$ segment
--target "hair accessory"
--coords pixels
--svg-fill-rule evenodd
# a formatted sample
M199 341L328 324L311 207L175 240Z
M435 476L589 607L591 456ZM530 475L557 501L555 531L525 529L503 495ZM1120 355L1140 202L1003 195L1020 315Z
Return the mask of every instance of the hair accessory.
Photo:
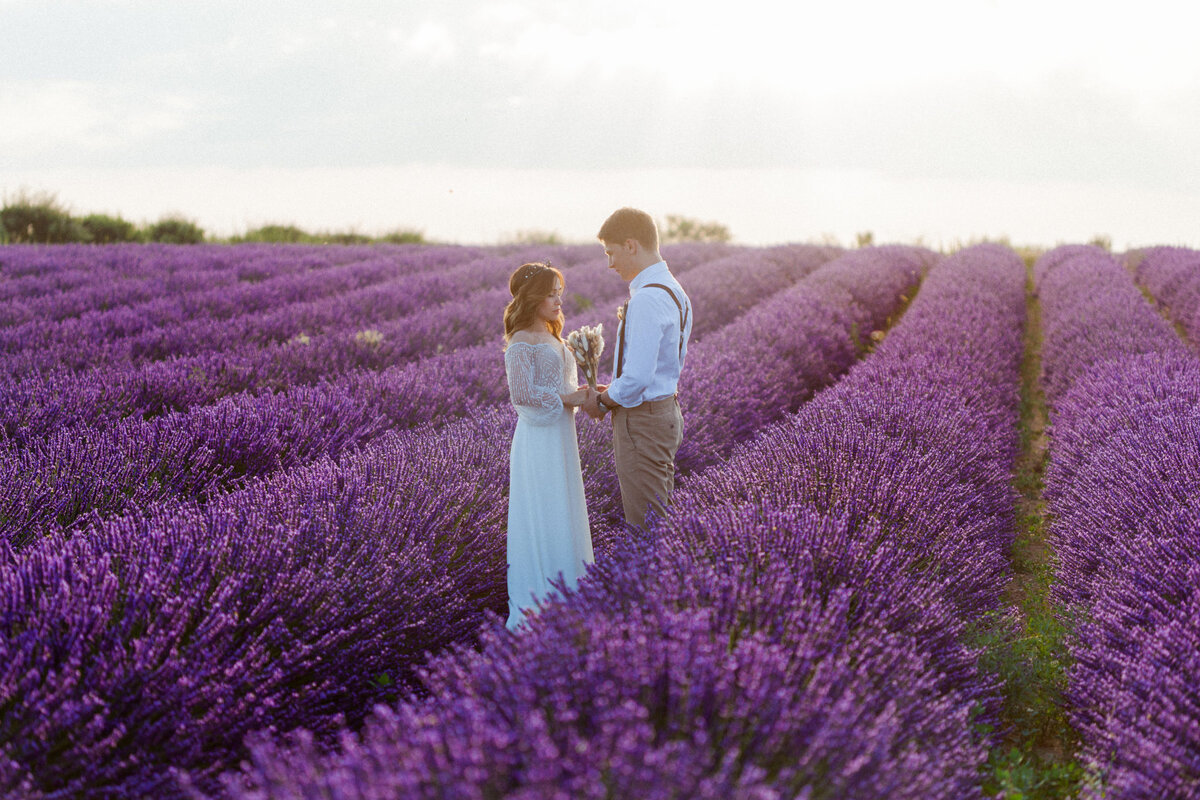
M551 268L548 263L531 263L523 266L522 270L517 277L517 292L534 276Z

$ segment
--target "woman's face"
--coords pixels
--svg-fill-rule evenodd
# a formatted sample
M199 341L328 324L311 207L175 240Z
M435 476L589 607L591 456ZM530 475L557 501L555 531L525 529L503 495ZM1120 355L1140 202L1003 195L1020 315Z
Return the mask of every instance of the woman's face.
M557 318L561 310L563 291L564 287L562 281L556 277L553 291L540 304L538 308L537 315L539 319L545 322L552 322Z

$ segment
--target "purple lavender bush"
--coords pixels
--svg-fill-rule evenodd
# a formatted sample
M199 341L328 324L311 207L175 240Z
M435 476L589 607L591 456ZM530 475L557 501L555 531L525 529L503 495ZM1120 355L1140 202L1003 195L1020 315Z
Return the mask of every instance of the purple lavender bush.
M97 428L129 416L150 417L207 404L239 392L280 391L357 372L399 368L420 357L454 351L457 344L485 341L495 328L495 305L507 297L502 291L472 293L467 289L503 285L512 266L523 260L548 259L565 270L570 289L564 305L573 318L579 312L596 313L618 303L624 285L595 256L595 247L575 248L498 249L495 256L473 258L454 265L443 264L455 247L416 251L428 267L390 285L387 293L374 286L370 291L412 311L390 320L363 304L358 295L338 295L307 306L328 323L321 332L297 325L295 304L274 315L291 333L286 341L254 342L220 320L206 319L191 325L189 337L205 342L205 351L187 355L175 353L159 360L102 364L89 361L85 371L59 369L22 376L18 370L0 376L0 392L8 401L0 405L0 435L22 446L63 427L84 423ZM797 277L818 265L832 253L827 247L766 248L755 272ZM682 273L730 251L730 247L673 246L668 251ZM764 278L750 276L740 296L726 298L704 287L713 279L701 279L700 293L714 296L714 311L738 305ZM63 346L77 359L88 345L75 341ZM243 326L260 327L254 314L243 313ZM179 327L172 330L157 328L158 336L180 338ZM755 256L754 251L734 252L734 263ZM375 259L391 271L399 271L388 261ZM288 252L293 260L304 253ZM444 304L457 298L458 306Z
M57 429L25 446L0 450L0 485L13 487L0 502L0 534L19 547L54 527L72 529L95 518L104 518L169 497L202 499L242 482L363 444L389 429L448 419L506 399L506 388L495 342L491 348L465 352L466 358L428 359L410 369L393 369L365 377L355 372L346 380L295 387L279 394L237 395L210 405L146 420L137 418ZM719 262L699 269L697 296L706 313L706 329L715 329L740 311L739 300L784 283L816 266L824 252L810 248L758 263L739 254L737 264ZM480 319L495 327L494 310L503 307L497 296L507 290L489 290L471 295L457 318L471 321L470 330L482 332ZM434 334L447 305L403 319L418 321L422 336L409 336L406 349L445 343ZM764 276L743 281L743 291L720 293L712 277L724 275L734 265ZM355 343L354 350L380 349ZM53 397L53 383L42 396Z
M512 436L509 416L496 410L435 433L415 431L390 436L369 450L285 473L201 507L181 503L111 521L72 538L48 536L16 555L9 550L0 569L6 600L0 610L0 708L0 794L25 790L29 796L131 797L170 796L172 766L214 776L240 758L244 734L259 729L304 727L329 734L395 693L427 650L471 638L486 600L480 592L504 581L502 523L507 439Z
M978 697L973 687L929 668L930 647L951 649L954 629L925 622L954 618L937 592L905 593L882 591L877 579L905 565L894 549L859 547L845 524L801 507L772 513L721 511L682 520L653 547L634 548L597 567L570 601L549 605L519 637L491 626L479 652L465 649L439 659L425 675L431 696L377 709L360 736L344 733L339 750L327 754L304 732L280 741L257 735L243 773L225 777L223 796L246 798L321 796L335 798L432 797L807 797L970 797L975 765L986 756L979 744L959 732L970 727Z
M1131 254L1131 261L1136 264L1134 274L1136 282L1154 297L1160 307L1182 330L1194 348L1200 348L1200 251L1179 247L1154 247Z
M388 282L421 271L443 267L474 251L466 248L415 248L411 250L361 251L345 264L346 254L323 256L321 247L301 251L277 251L264 271L262 259L239 261L239 248L221 248L224 252L216 257L238 276L235 284L210 286L195 292L173 291L140 304L91 311L55 322L44 318L0 332L0 341L6 354L0 358L4 373L22 375L54 369L91 369L100 364L129 362L144 358L159 358L190 348L222 345L241 336L254 336L259 319L266 321L260 335L279 336L278 327L288 321L274 318L285 304L295 306L296 318L315 313L320 317L321 298L330 299L364 285L367 298L382 288L386 298ZM191 257L201 271L212 258L211 252L201 247ZM246 255L264 252L255 245ZM98 258L106 249L96 248Z
M5 619L5 676L0 703L11 709L0 745L0 788L31 795L138 796L174 794L170 769L186 770L200 784L211 783L243 755L242 737L251 730L305 728L326 739L414 682L413 673L428 651L473 640L486 612L504 608L503 494L512 410L496 406L446 426L380 436L366 448L274 474L231 493L204 498L139 499L126 516L107 521L87 518L76 536L50 535L17 553L6 551L2 585L12 589ZM201 453L180 454L180 462L195 472Z
M828 380L844 373L862 354L861 337L881 329L915 291L919 281L932 262L932 254L915 248L883 247L853 251L827 263L790 289L762 302L740 320L692 347L680 387L681 404L686 418L697 420L697 434L686 437L676 460L682 470L692 471L718 460L753 432L795 410Z
M992 246L967 250L933 268L913 305L877 352L791 417L764 430L723 463L685 480L669 519L657 521L650 537L629 536L563 600L550 603L517 636L501 629L497 618L485 629L480 650L460 649L435 659L423 673L427 696L412 695L395 708L379 707L359 733L345 732L333 751L301 731L282 741L270 731L255 737L243 771L224 777L223 795L235 797L765 797L979 797L978 770L987 756L986 737L977 726L989 721L997 688L980 674L962 637L968 623L997 604L1005 581L1003 550L1012 535L1012 462L1025 269L1013 252Z
M1059 561L1055 594L1078 624L1070 647L1073 658L1066 698L1093 778L1084 796L1114 798L1179 798L1200 796L1200 706L1194 689L1200 682L1196 617L1200 599L1200 362L1140 293L1114 259L1097 249L1076 249L1066 254L1053 251L1037 264L1046 326L1046 371L1063 377L1051 383L1051 446L1045 493L1053 520L1050 533Z

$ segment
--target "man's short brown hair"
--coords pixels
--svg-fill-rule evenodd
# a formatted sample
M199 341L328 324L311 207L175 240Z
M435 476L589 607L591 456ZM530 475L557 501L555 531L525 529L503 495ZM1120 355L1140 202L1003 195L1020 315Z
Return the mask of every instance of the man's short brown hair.
M645 250L657 251L659 244L657 227L652 217L644 211L629 207L623 207L612 213L604 222L598 234L600 241L608 243L623 243L630 238L638 241Z

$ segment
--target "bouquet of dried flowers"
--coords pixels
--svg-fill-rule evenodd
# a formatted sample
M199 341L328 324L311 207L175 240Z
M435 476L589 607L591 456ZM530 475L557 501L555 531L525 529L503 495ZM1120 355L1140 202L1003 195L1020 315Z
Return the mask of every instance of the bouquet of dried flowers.
M603 325L599 324L595 326L583 326L579 329L568 334L566 341L583 373L589 387L593 389L597 388L597 372L599 359L604 347L603 330Z

